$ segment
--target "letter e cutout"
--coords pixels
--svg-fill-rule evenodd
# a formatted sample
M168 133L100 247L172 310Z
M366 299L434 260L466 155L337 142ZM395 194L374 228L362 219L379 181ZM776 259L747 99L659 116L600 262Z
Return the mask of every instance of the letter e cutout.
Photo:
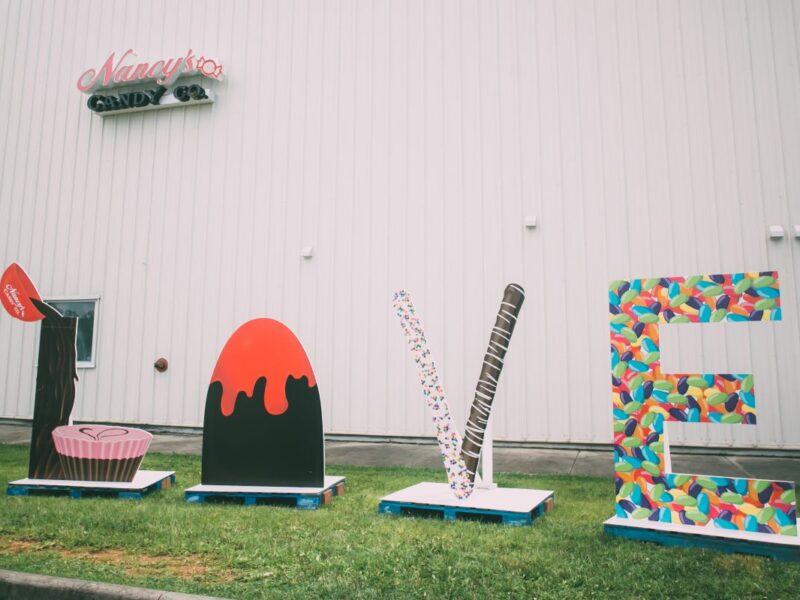
M617 517L781 535L797 535L795 483L672 473L664 425L670 421L755 425L756 419L753 379L752 374L666 374L661 372L659 348L659 324L764 321L781 319L780 296L777 272L745 273L704 275L612 282L609 288L616 503Z

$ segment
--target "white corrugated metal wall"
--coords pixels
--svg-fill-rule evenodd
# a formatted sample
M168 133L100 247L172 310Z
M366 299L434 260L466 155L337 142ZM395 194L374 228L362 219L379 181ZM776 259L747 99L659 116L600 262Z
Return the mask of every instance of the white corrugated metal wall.
M0 0L0 259L21 262L46 296L101 295L96 369L81 370L76 419L201 426L206 386L218 352L236 325L259 314L278 318L294 329L308 350L321 387L327 432L427 436L432 430L412 363L389 303L393 290L410 289L429 333L455 413L463 420L504 284L516 280L529 292L495 405L495 436L506 440L610 442L611 424L606 287L609 279L767 269L781 271L785 321L774 324L663 327L665 369L754 371L760 408L759 427L675 427L673 441L710 445L800 447L800 331L797 296L800 283L800 239L766 240L768 225L800 226L800 9L789 1L652 1L420 0L111 2L107 1ZM103 118L91 113L74 85L79 73L130 46L145 60L193 51L221 59L228 79L208 84L218 93L216 105ZM0 417L31 416L37 328L3 316L0 320ZM171 365L163 375L151 363L163 354ZM314 246L313 260L301 259L302 246ZM527 215L538 217L537 229L524 229Z

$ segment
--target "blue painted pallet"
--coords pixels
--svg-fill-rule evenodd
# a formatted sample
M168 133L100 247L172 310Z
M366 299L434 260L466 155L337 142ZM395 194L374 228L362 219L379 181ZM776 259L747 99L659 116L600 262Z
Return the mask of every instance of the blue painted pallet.
M634 522L624 522L629 520L613 518L604 523L604 531L608 535L632 540L650 542L664 545L691 548L711 549L725 553L730 553L766 556L776 560L800 562L800 539L795 536L787 536L749 533L740 531L732 532L711 527L678 526L667 524L660 528ZM697 531L689 531L689 527Z
M397 516L417 516L441 518L446 521L463 520L474 520L494 522L498 522L508 526L530 526L536 518L546 513L544 505L537 507L531 511L526 513L509 512L485 509L455 508L448 506L438 506L381 501L379 505L379 513Z
M469 499L458 500L446 484L437 484L424 482L397 492L381 499L378 508L379 514L398 516L414 516L440 518L446 521L463 520L474 520L499 523L509 526L529 526L538 518L554 508L554 492L550 491L518 489L514 488L476 489Z
M106 497L138 500L153 492L169 489L176 481L174 472L168 471L139 471L132 482L102 482L26 479L10 482L7 488L7 495L20 497L37 495L60 496L68 496L74 499L80 499L86 497Z
M185 500L190 503L203 503L219 501L231 501L238 502L246 506L254 506L260 504L267 504L288 506L304 510L315 510L322 506L331 504L333 498L344 495L346 487L344 477L326 476L323 487L317 488L238 486L208 485L198 485L185 490Z

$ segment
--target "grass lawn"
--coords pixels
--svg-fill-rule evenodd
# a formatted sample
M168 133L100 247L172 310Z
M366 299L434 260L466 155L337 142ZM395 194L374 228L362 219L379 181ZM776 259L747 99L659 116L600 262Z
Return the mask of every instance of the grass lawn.
M183 489L199 482L200 457L149 453L144 468L176 470L177 487L139 501L0 496L0 568L234 598L678 598L797 598L800 587L800 564L709 551L676 549L604 537L601 523L613 513L613 486L610 479L502 474L496 478L502 486L555 489L556 510L526 529L489 524L378 516L378 497L424 480L444 481L443 470L392 468L331 467L328 473L347 476L347 494L321 510L305 511L271 506L189 505L183 501ZM26 477L28 451L26 446L0 445L0 482Z

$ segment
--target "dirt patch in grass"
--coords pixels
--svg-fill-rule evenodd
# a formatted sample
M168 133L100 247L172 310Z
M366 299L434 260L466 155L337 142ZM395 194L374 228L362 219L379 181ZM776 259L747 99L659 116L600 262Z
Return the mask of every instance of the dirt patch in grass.
M10 539L0 537L0 555L5 554L55 552L63 560L75 560L112 566L121 570L126 576L143 578L163 576L165 574L184 580L193 580L210 577L218 581L232 581L230 573L219 571L208 566L205 557L199 555L177 556L153 556L130 553L123 550L109 549L96 551L60 548L48 543L42 543L29 540Z

